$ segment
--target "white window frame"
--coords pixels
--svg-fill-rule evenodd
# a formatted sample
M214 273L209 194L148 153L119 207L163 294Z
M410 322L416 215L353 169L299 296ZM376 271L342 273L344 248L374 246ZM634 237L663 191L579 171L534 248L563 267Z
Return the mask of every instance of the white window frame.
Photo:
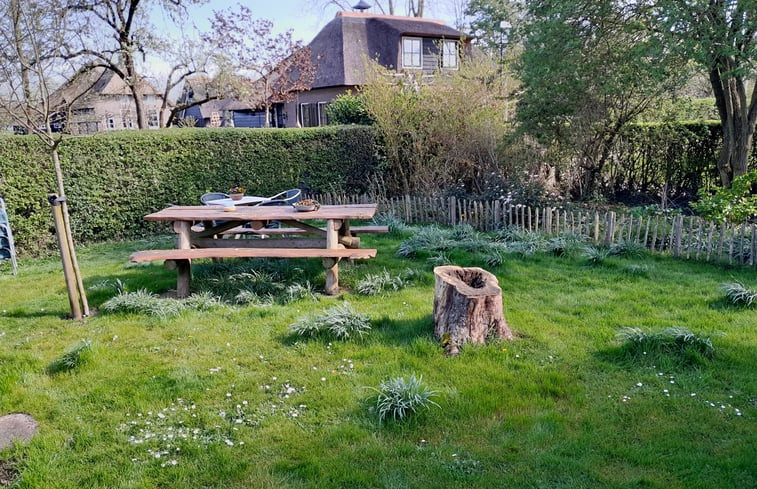
M423 65L423 39L418 37L402 37L401 44L402 50L401 54L402 58L402 67L408 69L422 69ZM418 49L416 54L414 47L417 43ZM409 48L410 49L406 49L406 43Z
M458 41L452 40L442 40L442 54L441 58L442 62L442 68L449 69L458 69L459 64L458 47Z
M116 128L115 118L111 117L110 116L107 120L107 126L109 130L115 130Z

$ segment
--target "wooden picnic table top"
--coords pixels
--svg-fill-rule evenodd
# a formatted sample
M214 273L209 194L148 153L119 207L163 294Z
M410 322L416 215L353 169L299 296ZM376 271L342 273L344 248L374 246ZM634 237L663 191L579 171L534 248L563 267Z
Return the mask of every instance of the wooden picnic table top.
M322 205L319 210L301 212L290 206L238 206L234 211L228 212L217 206L172 206L148 215L143 218L148 221L211 221L215 220L234 221L264 221L269 220L286 221L323 219L323 220L346 219L370 219L375 215L377 204L354 204L352 205Z

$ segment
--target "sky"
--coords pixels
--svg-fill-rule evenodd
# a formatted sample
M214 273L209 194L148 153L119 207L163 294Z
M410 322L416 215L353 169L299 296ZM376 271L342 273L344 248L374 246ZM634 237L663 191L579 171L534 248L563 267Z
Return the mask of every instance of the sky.
M307 44L329 21L333 19L338 9L334 6L326 8L318 8L317 2L306 0L209 0L206 4L189 8L190 17L200 30L206 30L209 26L208 19L214 10L225 10L236 7L240 3L250 8L255 17L268 19L274 21L274 31L281 32L292 29L295 39L300 40ZM432 17L444 20L451 25L455 23L443 13L430 11ZM156 25L165 25L168 30L174 30L173 26L160 19L156 19ZM356 4L360 0L351 0L349 4ZM376 8L375 13L381 13ZM374 12L373 8L367 12Z
M300 40L307 44L330 21L334 18L339 9L333 5L327 8L318 8L317 2L310 0L208 0L205 4L188 7L189 17L200 32L208 30L210 26L209 19L215 11L222 11L236 8L240 3L250 8L255 17L268 19L274 22L274 32L284 32L291 29L295 40ZM150 19L156 27L164 32L166 36L179 39L182 35L179 29L161 10L155 10ZM167 75L170 69L168 63L153 56L148 56L145 69L158 80ZM446 21L448 25L454 25L454 21L443 14L439 15L432 11L425 17L438 18ZM172 96L176 97L180 90L178 86ZM381 13L376 9L370 9L369 13ZM360 0L351 0L349 4L356 4Z

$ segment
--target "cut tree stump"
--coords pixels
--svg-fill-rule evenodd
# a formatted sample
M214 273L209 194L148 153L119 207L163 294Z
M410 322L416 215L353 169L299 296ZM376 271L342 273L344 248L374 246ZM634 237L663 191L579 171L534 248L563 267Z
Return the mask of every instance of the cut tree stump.
M487 340L497 338L513 339L513 335L506 322L503 314L502 291L495 276L486 270L476 267L463 268L458 266L440 266L434 268L435 282L433 315L434 319L434 333L450 355L457 354L463 343L485 344Z

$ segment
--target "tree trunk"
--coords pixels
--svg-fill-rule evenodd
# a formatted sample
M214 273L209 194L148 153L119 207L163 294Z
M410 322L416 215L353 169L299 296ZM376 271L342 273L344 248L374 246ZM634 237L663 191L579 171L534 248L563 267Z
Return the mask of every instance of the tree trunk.
M504 317L501 290L494 275L478 267L465 268L454 266L441 266L434 269L435 283L433 315L434 319L434 334L442 343L449 354L456 354L464 343L469 342L482 344L490 339L497 338L514 339Z
M722 71L735 63L724 57L717 60L714 68L709 71L709 78L712 85L721 122L723 140L717 166L723 187L730 187L734 178L742 175L750 171L748 166L757 116L757 81L755 79L750 103L747 103L747 91L745 79L725 74Z

